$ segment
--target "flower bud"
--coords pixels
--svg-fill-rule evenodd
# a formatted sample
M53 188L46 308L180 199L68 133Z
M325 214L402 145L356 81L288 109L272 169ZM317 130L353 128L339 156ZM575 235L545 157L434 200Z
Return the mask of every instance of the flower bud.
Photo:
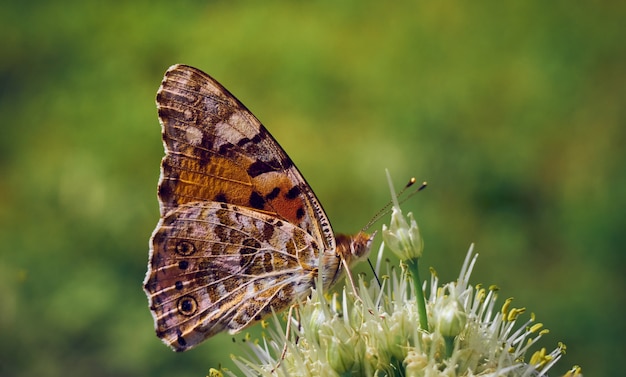
M454 337L460 334L463 329L464 329L467 322L467 315L464 309L457 299L451 296L447 296L440 301L437 309L436 310L436 326L439 332L445 337Z
M422 257L423 247L423 241L416 222L413 217L412 212L407 215L410 225L405 220L400 209L394 206L392 210L391 222L389 228L383 224L383 239L388 248L392 251L402 260L416 259Z

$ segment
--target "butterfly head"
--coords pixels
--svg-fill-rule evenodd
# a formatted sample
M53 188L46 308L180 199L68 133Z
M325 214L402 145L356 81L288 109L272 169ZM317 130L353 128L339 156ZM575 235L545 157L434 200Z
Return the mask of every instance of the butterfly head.
M353 265L354 263L367 257L369 253L375 233L373 234L368 234L364 232L360 232L354 235L348 235L340 234L336 235L337 250L337 254L346 261L349 266Z

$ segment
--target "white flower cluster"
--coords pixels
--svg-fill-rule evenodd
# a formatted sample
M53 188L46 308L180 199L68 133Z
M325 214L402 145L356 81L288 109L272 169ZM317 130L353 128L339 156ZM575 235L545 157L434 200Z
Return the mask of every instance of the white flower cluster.
M383 238L401 259L399 268L387 263L384 273L376 272L381 278L366 282L363 276L359 277L358 298L348 289L344 288L341 297L317 290L289 316L287 335L276 314L262 341L250 344L252 353L247 357L232 357L245 376L422 376L426 377L485 376L546 376L549 369L558 361L565 351L565 346L561 344L549 353L544 348L534 351L537 341L547 332L541 323L535 323L534 315L520 324L520 319L526 309L511 307L512 299L507 299L500 308L496 304L498 288L492 287L470 286L469 281L477 256L470 247L457 281L441 285L435 272L431 270L430 284L420 283L417 262L423 251L423 242L416 223L410 213L406 222L395 197L391 226L383 228ZM573 367L565 376L582 376L580 367ZM378 267L385 247L384 243L379 250Z
M497 289L469 286L469 278L477 257L470 248L458 280L440 286L436 274L432 274L426 306L430 325L429 329L420 329L415 293L405 270L388 267L380 287L375 279L367 283L359 278L359 293L361 300L355 300L349 289L344 289L342 295L329 296L315 290L310 298L298 308L299 315L290 319L290 334L286 336L279 320L274 316L274 323L262 341L251 345L252 354L248 358L234 357L234 361L246 376L502 376L544 376L566 350L562 344L548 354L544 348L532 353L531 349L547 330L542 330L542 325L534 322L534 316L521 324L517 321L526 310L512 307L510 298L500 308L496 307ZM581 375L580 368L574 367L569 376Z

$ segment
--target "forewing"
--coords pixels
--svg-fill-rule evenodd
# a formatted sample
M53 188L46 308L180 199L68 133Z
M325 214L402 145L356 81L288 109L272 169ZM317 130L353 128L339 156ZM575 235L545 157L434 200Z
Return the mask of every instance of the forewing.
M315 239L298 227L277 218L247 208L219 202L193 202L174 208L159 224L152 237L150 255L150 267L144 286L149 299L157 334L167 344L178 351L183 351L196 345L205 339L223 330L237 332L271 312L271 308L278 312L309 294L316 275L319 247Z
M324 243L327 249L334 250L335 243L331 227L322 207L307 183L280 146L253 114L220 84L202 71L183 65L174 65L166 73L156 98L166 152L162 164L159 192L162 217L182 204L199 201L214 201L234 204L258 210L298 226Z

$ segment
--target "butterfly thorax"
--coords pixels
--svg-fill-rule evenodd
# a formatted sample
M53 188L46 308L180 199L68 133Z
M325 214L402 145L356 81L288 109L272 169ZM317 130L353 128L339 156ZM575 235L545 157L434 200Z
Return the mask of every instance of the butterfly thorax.
M341 278L343 271L342 259L346 261L347 265L351 266L368 255L371 245L374 236L363 232L360 232L354 235L336 234L336 247L335 254L326 258L335 258L333 262L327 261L323 261L323 266L336 266L336 268L325 268L322 273L322 279L325 289L329 288L337 282Z

